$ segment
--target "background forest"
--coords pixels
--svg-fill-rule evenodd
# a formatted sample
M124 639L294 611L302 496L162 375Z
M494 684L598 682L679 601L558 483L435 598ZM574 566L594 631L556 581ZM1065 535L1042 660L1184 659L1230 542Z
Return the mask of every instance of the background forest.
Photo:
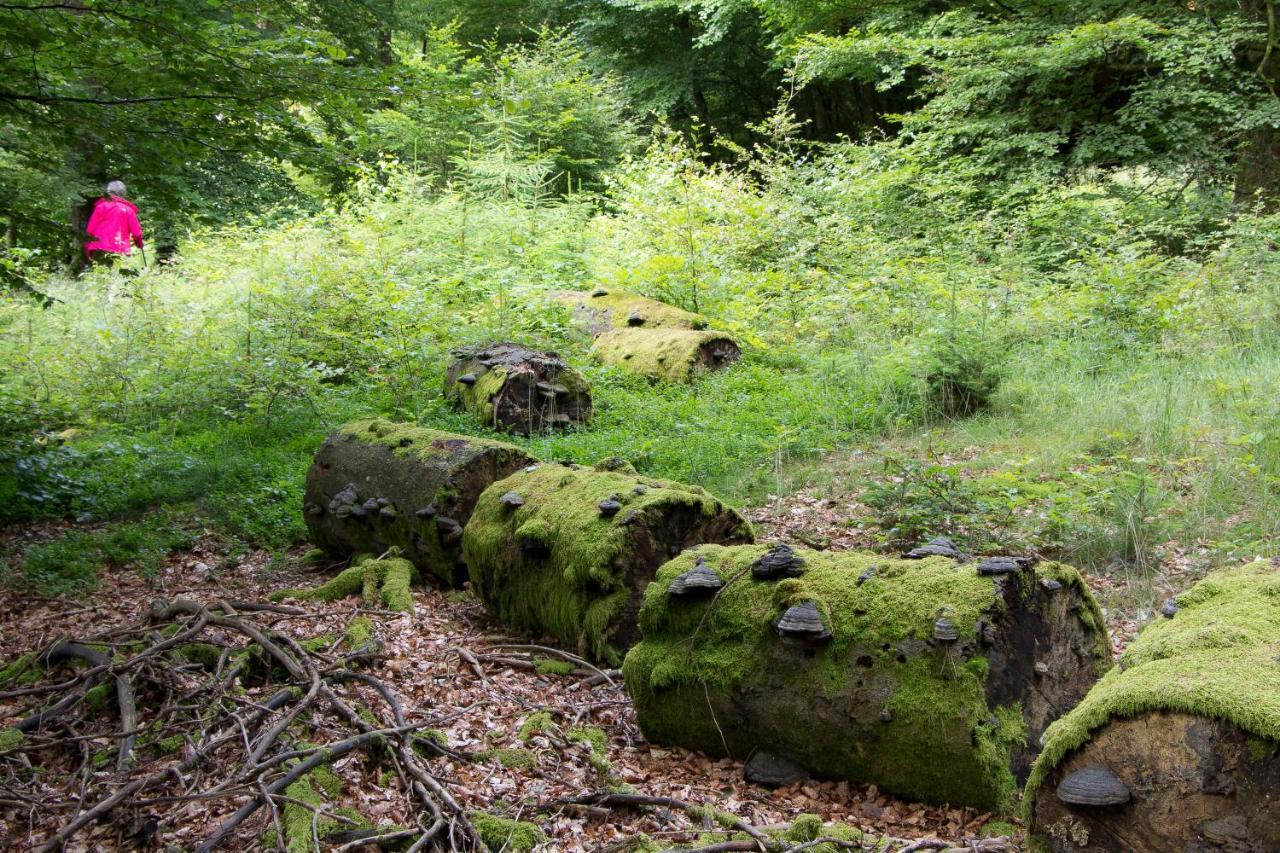
M607 368L588 367L599 407L593 428L523 441L545 458L626 456L644 473L699 482L735 501L760 505L798 495L850 495L859 509L839 522L858 538L893 547L945 532L972 549L1029 548L1128 579L1140 609L1157 599L1161 570L1192 571L1270 549L1280 522L1280 285L1275 204L1280 187L1280 46L1271 2L774 2L770 0L596 0L453 3L434 0L118 2L0 4L0 215L5 221L0 339L0 522L69 519L39 541L11 540L0 560L7 580L48 594L88 588L102 564L151 569L202 531L215 534L228 560L250 548L283 553L302 538L301 473L326 430L366 412L472 431L441 399L440 374L451 347L497 337L554 349L591 364L546 291L616 285L704 313L747 345L743 364L692 385L658 386ZM151 261L69 277L75 207L113 177L125 180L140 205Z

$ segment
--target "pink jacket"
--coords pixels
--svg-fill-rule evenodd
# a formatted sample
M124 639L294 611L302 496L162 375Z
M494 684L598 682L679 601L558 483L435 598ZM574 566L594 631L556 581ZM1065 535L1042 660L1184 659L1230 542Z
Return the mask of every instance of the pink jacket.
M136 205L115 195L97 200L85 230L91 238L85 245L85 251L101 251L126 255L131 252L132 244L143 247L143 240Z

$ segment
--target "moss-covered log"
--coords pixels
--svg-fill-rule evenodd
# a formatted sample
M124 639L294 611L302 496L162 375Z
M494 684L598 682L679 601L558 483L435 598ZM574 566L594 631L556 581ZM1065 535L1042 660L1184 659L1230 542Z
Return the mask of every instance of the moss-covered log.
M395 546L423 573L450 585L463 582L466 572L459 563L462 531L480 494L493 483L535 461L516 446L376 419L353 422L331 435L320 448L307 475L304 503L306 521L312 542L330 554L343 558L359 553L379 554Z
M662 563L689 547L706 542L741 543L753 540L749 524L736 512L699 487L639 476L627 464L607 461L593 468L556 463L529 468L490 487L481 497L464 534L464 557L476 592L492 614L512 627L538 635L548 634L595 660L614 664L637 638L636 617L642 590Z
M447 369L444 384L444 395L473 413L487 426L521 435L536 434L587 422L591 415L592 405L589 385L582 375L556 354L536 350L516 344L502 343L453 351L454 360Z
M572 321L575 327L594 337L614 329L637 328L653 329L658 328L700 330L708 328L707 320L700 315L634 293L598 288L589 292L556 292L552 298L573 310Z
M1111 659L1101 611L1074 569L1054 563L1005 562L995 574L985 564L938 557L903 561L870 554L793 551L783 548L706 546L688 551L663 567L646 591L639 621L643 639L627 656L622 669L643 731L651 741L744 760L759 750L794 762L816 776L869 782L897 795L923 801L990 809L1008 809L1019 778L1025 778L1039 736L1049 722L1082 697Z
M352 565L324 584L310 589L285 589L272 594L271 599L277 601L287 598L328 602L359 595L367 607L381 607L392 611L414 613L411 585L419 580L418 572L409 561L396 557L377 559L364 555L352 559Z
M620 329L607 332L596 338L593 347L596 356L605 364L619 367L655 380L684 381L698 374L720 370L739 360L742 352L730 337L720 332L666 328L660 329Z
M1165 615L1146 627L1126 651L1118 666L1095 686L1077 708L1050 727L1027 788L1026 801L1036 849L1059 851L1280 851L1280 685L1280 573L1268 562L1211 574L1162 610Z

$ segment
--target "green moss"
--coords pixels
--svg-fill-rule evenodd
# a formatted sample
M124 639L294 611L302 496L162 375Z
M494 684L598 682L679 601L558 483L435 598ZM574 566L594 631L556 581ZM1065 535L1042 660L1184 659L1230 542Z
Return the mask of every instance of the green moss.
M863 842L867 839L863 832L854 827L839 823L825 824L821 817L815 814L798 815L782 836L788 847L814 841L819 838L833 839L844 842ZM805 849L825 853L832 853L847 848L835 843L824 843ZM861 845L858 849L864 849Z
M1053 580L1079 593L1084 606L1077 614L1083 624L1093 632L1095 643L1092 652L1095 674L1100 677L1112 668L1113 660L1110 639L1106 629L1106 617L1078 569L1056 562L1040 562L1035 567L1037 579Z
M539 674L566 676L570 675L576 668L574 664L566 660L551 658L540 658L535 661L535 669Z
M304 639L299 641L299 646L308 652L317 653L323 653L328 651L338 640L337 636L330 634L323 634L313 637Z
M1032 768L1024 799L1027 815L1032 814L1038 788L1058 764L1113 718L1128 718L1155 711L1181 712L1230 722L1260 740L1280 745L1280 666L1276 666L1280 620L1280 573L1268 563L1255 563L1242 567L1213 573L1176 599L1180 609L1172 619L1159 618L1144 628L1128 648L1119 666L1106 675L1074 710L1047 728L1043 751Z
M159 739L153 743L155 751L158 756L165 756L174 754L183 748L185 744L185 738L181 735L173 735L171 736Z
M82 701L87 707L96 712L104 710L114 695L114 684L103 682L87 690Z
M482 753L484 758L498 761L505 769L531 770L536 769L538 763L536 754L528 749L515 747L517 748L496 748L488 750Z
M427 428L412 424L399 423L379 418L353 421L341 427L339 432L370 444L379 444L392 448L396 455L411 457L430 463L440 459L442 450L450 450L455 453L468 453L474 448L506 450L517 456L525 456L524 452L515 446L504 442Z
M37 661L36 652L29 652L19 657L0 669L0 687L6 687L23 686L35 683L43 676L43 669Z
M552 713L548 711L539 711L530 716L519 726L519 736L522 742L528 743L533 737L539 734L553 731L557 728Z
M593 751L602 754L606 753L608 739L603 729L593 726L574 727L568 732L567 739L572 742L577 742L589 745Z
M644 640L630 651L623 665L624 678L636 704L639 724L651 741L684 746L711 754L744 757L758 747L789 755L820 775L870 781L891 792L921 800L996 809L1008 807L1016 785L1009 769L1011 749L1024 745L1027 733L1019 707L989 708L986 697L987 663L976 640L979 622L1005 606L993 579L979 575L973 565L942 558L908 561L855 553L799 552L807 564L801 577L774 582L753 580L749 566L769 549L762 546L726 547L707 545L688 551L666 564L646 590L639 620ZM773 625L786 607L810 599L818 604L833 638L802 656L780 639ZM726 582L716 601L670 599L666 588L700 558ZM832 720L830 737L795 724L796 714L820 713L850 703L858 717ZM942 611L959 629L960 641L944 648L931 643L934 622ZM741 718L734 696L765 694L774 699L753 704L752 729L719 723ZM1072 570L1056 568L1065 578Z
M787 840L798 842L812 841L821 836L824 822L822 818L815 814L803 814L796 817L785 834Z
M10 728L0 729L0 752L4 752L16 749L21 746L24 740L24 733L13 727Z
M335 601L359 594L367 606L384 608L398 612L414 613L411 585L418 580L418 574L412 563L402 558L393 556L381 560L367 559L357 562L323 585L310 589L285 589L272 594L270 598L275 601L290 598L306 601Z
M981 835L985 837L1006 837L1011 839L1016 838L1019 832L1018 828L1013 824L1006 821L993 820L986 823L981 830Z
M456 381L453 387L446 389L447 395L456 397L465 409L474 413L481 422L492 428L497 428L495 399L500 393L509 375L507 370L499 365L491 369L479 368L476 373L478 379L470 386Z
M176 651L179 656L185 660L199 665L206 669L211 671L215 670L224 650L222 647L208 643L190 643L179 647Z
M303 601L321 601L328 602L337 601L361 593L364 585L365 572L361 566L353 565L324 584L311 589L290 589L280 590L270 595L270 600L277 601L287 598L292 598Z
M647 329L623 329L607 332L597 337L593 345L593 352L602 363L657 380L672 381L685 381L695 376L701 363L699 357L703 347L714 342L732 340L721 332L678 329Z
M622 655L609 638L642 579L627 577L625 560L633 535L632 524L641 529L648 518L656 521L685 507L702 519L728 512L725 525L729 541L751 541L750 525L743 518L704 491L675 482L634 476L628 473L546 463L522 471L488 488L478 500L463 541L463 554L476 593L494 615L509 625L536 634L549 634L595 659L616 665ZM601 515L599 504L609 498L617 498L624 508L611 517ZM499 501L508 490L520 494L526 503L514 511Z
M562 292L554 294L554 298L562 304L577 309L574 316L591 327L594 334L611 327L621 329L630 328L633 313L643 320L642 328L664 328L703 329L708 325L706 319L702 316L641 295L624 291L598 289L592 292Z
M344 641L349 649L361 649L369 643L373 636L373 622L368 616L358 616L351 621L344 633Z
M313 836L313 819L315 812L308 805L318 809L324 805L324 799L311 782L310 773L285 788L285 796L289 798L282 809L282 821L286 837L285 850L289 853L308 853L315 848ZM316 827L321 838L335 827L337 823L330 818L320 818Z
M328 558L323 550L317 548L313 548L308 550L300 557L300 561L304 564L313 566L323 564Z
M365 564L366 571L370 571L370 567L381 565L380 571L383 576L381 587L381 603L386 609L398 612L414 613L414 606L410 588L415 572L414 568L408 560L395 558Z
M486 846L494 853L505 851L530 851L546 841L546 836L536 824L508 819L480 811L470 811L467 816Z

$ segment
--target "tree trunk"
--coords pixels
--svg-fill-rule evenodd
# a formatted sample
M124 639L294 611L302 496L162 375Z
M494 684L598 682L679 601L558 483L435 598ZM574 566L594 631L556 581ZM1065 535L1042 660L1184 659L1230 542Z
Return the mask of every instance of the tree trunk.
M893 794L922 801L991 810L1009 808L1046 725L1082 697L1111 659L1100 608L1074 568L1028 561L962 562L941 555L902 561L871 554L792 551L784 547L708 547L687 552L662 568L646 592L640 616L641 641L628 655L622 669L647 739L743 760L761 751L820 777L872 783ZM690 588L690 580L710 573L716 579Z
M537 635L546 634L596 660L614 665L637 638L636 619L641 593L661 564L690 546L708 542L739 543L753 541L750 526L738 513L698 487L642 477L621 460L606 460L594 468L556 463L525 470L488 488L480 498L464 534L463 554L476 592L494 617L518 629Z
M1057 853L1081 851L1280 851L1280 813L1274 806L1280 787L1280 667L1275 656L1280 645L1280 573L1268 562L1214 573L1162 609L1165 616L1148 625L1128 648L1118 667L1094 687L1082 703L1049 730L1043 753L1034 766L1025 797L1034 842Z
M589 385L579 372L554 353L542 352L515 344L506 343L454 351L454 360L447 369L444 388L445 396L474 414L488 426L521 435L544 433L554 429L583 424L591 418L592 406Z
M350 423L324 441L308 473L305 494L305 517L312 542L334 556L345 557L358 553L381 554L394 545L424 574L429 574L448 585L460 584L466 577L460 562L461 534L481 493L493 483L535 461L516 446L376 419Z
M1234 199L1238 205L1251 205L1260 201L1264 210L1273 212L1280 201L1280 129L1272 127L1260 127L1249 133L1245 145L1239 154Z
M734 341L725 334L712 331L636 328L609 331L596 338L593 349L600 361L655 380L686 381L697 375L722 369L739 360L742 353Z
M560 291L553 294L554 301L573 309L572 322L575 327L593 337L614 329L637 328L666 328L702 330L707 328L708 322L701 316L647 297L620 291L609 291L601 288L589 293Z

